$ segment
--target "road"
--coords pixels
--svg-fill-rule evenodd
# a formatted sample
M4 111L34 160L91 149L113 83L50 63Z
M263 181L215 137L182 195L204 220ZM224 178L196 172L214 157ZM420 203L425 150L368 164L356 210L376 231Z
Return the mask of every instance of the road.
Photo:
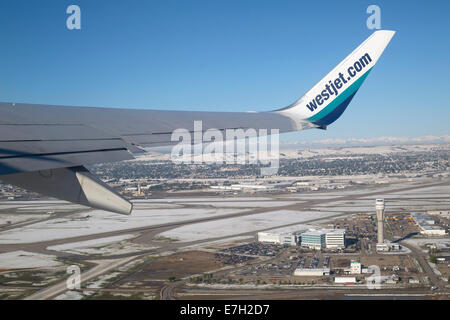
M230 299L249 300L295 299L339 299L348 300L357 299L357 297L362 297L366 299L375 299L381 297L388 299L422 299L435 294L428 290L407 288L399 289L380 289L375 291L361 288L318 288L311 287L307 288L279 290L275 289L255 289L231 290L227 289L219 290L209 290L205 289L197 290L189 290L183 294L182 298L189 299L197 299L201 297L203 299L221 299L226 300Z
M427 259L426 255L414 246L404 242L401 242L401 244L411 250L412 255L414 256L419 263L423 270L428 276L434 286L438 287L438 291L441 291L446 289L446 283L438 276L435 273L429 264L426 259Z
M173 290L175 286L175 284L169 283L171 284L166 284L161 288L160 293L160 299L163 300L175 300L175 298L173 294Z

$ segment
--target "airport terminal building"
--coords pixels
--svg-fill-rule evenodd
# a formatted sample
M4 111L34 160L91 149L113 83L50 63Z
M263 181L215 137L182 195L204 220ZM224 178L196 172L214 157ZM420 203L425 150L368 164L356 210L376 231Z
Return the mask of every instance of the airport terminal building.
M274 230L262 232L258 232L258 241L262 242L286 245L299 245L306 248L318 250L327 249L341 249L345 248L345 230L341 229L324 229L307 227L309 228L300 228L297 230L292 231L278 230Z

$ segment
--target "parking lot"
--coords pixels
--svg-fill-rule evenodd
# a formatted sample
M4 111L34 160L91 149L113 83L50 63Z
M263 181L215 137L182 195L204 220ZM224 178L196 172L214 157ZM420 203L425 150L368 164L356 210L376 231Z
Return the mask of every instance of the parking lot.
M261 243L257 242L252 242L254 243L245 244L238 246L227 248L220 251L226 253L240 254L257 256L268 257L272 257L276 255L280 252L286 247L281 246L281 245Z

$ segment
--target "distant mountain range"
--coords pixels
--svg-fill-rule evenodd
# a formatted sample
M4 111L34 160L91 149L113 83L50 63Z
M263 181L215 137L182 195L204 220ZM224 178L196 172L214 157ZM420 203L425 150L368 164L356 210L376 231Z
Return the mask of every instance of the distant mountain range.
M410 138L411 137L387 137L365 138L339 139L327 139L321 140L292 142L280 141L279 149L281 153L290 154L293 152L298 153L298 151L310 151L312 149L335 150L331 153L334 153L338 150L342 150L348 148L355 148L344 151L348 153L358 153L381 154L394 152L417 151L423 151L432 147L432 145L445 145L450 144L450 135L444 135L442 136L426 136ZM164 147L148 148L149 153L139 156L140 160L154 159L159 155L167 155L162 158L167 158L173 148L169 145ZM402 146L409 146L414 148L402 148ZM385 147L383 148L373 148L375 147ZM281 155L282 159L285 156Z
M340 139L327 139L311 141L287 142L280 142L280 149L286 149L318 147L320 148L327 147L374 146L402 145L431 144L445 144L450 143L450 135L444 135L442 136L433 136L411 137L386 137L364 138Z

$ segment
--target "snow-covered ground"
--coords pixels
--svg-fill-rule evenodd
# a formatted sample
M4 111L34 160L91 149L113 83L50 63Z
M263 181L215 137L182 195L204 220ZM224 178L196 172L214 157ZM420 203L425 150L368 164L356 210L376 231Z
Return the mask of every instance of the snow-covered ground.
M205 243L200 243L187 246L183 247L180 249L177 250L179 251L189 251L198 249L216 247L231 243L235 241L239 241L240 242L253 240L256 238L253 236L235 236L237 237L232 237L209 242Z
M101 255L103 256L123 254L151 249L155 249L158 247L150 247L137 244L126 241L135 238L138 234L128 234L124 235L100 238L92 240L70 243L46 247L49 250L60 251L69 253L91 255Z
M11 252L5 253L0 254L0 269L23 269L32 268L53 267L60 266L64 265L61 262L57 261L55 256L35 253L23 251L15 251Z
M411 193L406 194L394 193L382 193L375 196L377 197L376 198L391 199L421 199L443 198L448 198L450 194L442 193L429 194ZM374 199L375 197L371 196L372 197L365 197L361 199Z
M200 240L219 237L231 236L254 231L273 228L293 223L301 223L308 220L328 217L337 213L333 212L318 212L304 211L282 210L277 210L271 212L245 216L201 223L192 224L173 229L158 235L179 240L183 242Z
M243 201L270 201L274 199L267 197L210 197L204 196L206 197L192 197L186 198L188 197L174 198L153 199L139 200L134 200L133 203L140 204L138 203L147 202L169 203L176 202L183 202L181 203L190 202L205 202L220 201L224 202Z
M411 184L394 184L396 185L384 186L379 186L376 188L364 186L358 189L352 189L334 190L325 192L321 191L304 193L299 192L299 193L288 194L279 196L279 198L287 199L292 200L292 199L305 200L313 200L328 199L337 198L345 196L357 195L374 192L385 192L392 195L394 198L397 193L391 193L391 191L396 189L411 186ZM371 196L369 197L365 197L360 199L371 199L380 196Z
M292 199L305 201L306 200L320 200L331 199L339 197L340 196L336 194L320 193L310 193L306 194L298 193L294 193L292 194L288 194L279 196L277 197L281 199L285 199L294 200Z
M29 201L0 201L0 210L7 209L16 209L22 211L37 211L35 210L43 211L47 210L52 211L64 211L82 209L86 209L86 207L79 205L70 203L70 202L59 200L31 200Z
M89 283L86 287L86 288L91 289L102 288L105 283L108 283L109 280L114 278L121 274L121 272L115 272L103 275L102 275L96 280Z
M8 201L0 202L0 208L14 206L13 210L27 210L34 213L0 213L0 225L8 219L13 223L37 217L41 218L48 216L47 211L61 210L69 208L76 212L70 216L58 217L55 213L56 219L38 222L17 228L0 232L0 244L30 243L110 232L223 215L228 215L246 211L250 208L274 208L272 212L247 217L252 220L247 227L242 227L239 219L228 219L183 227L168 232L173 233L177 230L188 230L199 227L198 232L205 230L204 235L212 234L208 227L213 226L221 226L225 223L232 225L236 222L235 230L252 231L256 226L259 230L258 218L264 219L268 217L268 228L290 223L302 222L304 219L296 220L299 214L306 216L313 214L319 216L335 215L342 212L355 213L367 213L374 212L374 198L386 198L386 210L395 209L404 209L410 211L423 211L437 209L444 210L450 206L450 187L443 186L435 187L425 187L420 189L393 193L388 190L415 185L411 181L388 186L370 187L363 187L357 190L344 190L303 194L299 193L293 194L281 195L234 197L230 196L222 197L179 197L163 199L134 200L135 208L130 216L124 216L99 210L92 210L86 213L86 208L58 200L32 201ZM318 212L307 212L294 214L290 211L289 219L282 219L286 211L275 211L277 206L286 206L312 199L317 200L323 199L333 201L316 205L312 208L322 210ZM108 254L108 247L112 244L106 244L100 247L73 247L59 250L82 253ZM350 200L338 200L342 196L356 195L383 190L384 194ZM281 219L269 220L274 211L280 213ZM219 230L217 234L223 235L224 231ZM133 251L140 248L128 248ZM436 199L437 195L444 199ZM83 219L89 214L89 219ZM223 228L228 231L228 226ZM180 236L182 240L186 236ZM335 196L337 200L332 200Z
M195 202L193 203L189 202L190 204L197 205L206 205L204 204L210 205L216 207L234 207L249 208L272 207L284 206L291 205L297 203L301 203L301 201L238 201L234 200L236 201L226 202L211 202L207 203L203 202Z
M408 196L404 195L401 199L394 199L385 196L385 202L386 210L393 209L402 209L414 211L420 211L444 208L450 206L450 196L446 199L436 199L432 198L428 199L418 200L413 196ZM318 205L314 208L326 209L331 211L352 212L375 212L375 198L383 198L383 196L375 196L370 198L358 199L347 201L336 201Z
M49 215L45 214L37 214L39 213L33 214L18 214L0 213L0 226L6 226L10 224L14 224L27 221L38 220L43 219L49 217Z
M231 214L243 211L238 209L208 208L184 208L176 209L134 210L130 216L125 216L100 210L89 211L90 219L80 219L86 216L86 213L75 214L70 217L57 218L6 231L0 233L0 244L25 243L32 243L101 233L141 227L150 226L178 221L197 219L206 217Z
M421 247L427 244L447 243L449 243L450 245L450 239L440 238L409 238L409 239L402 240L407 243L424 252L428 252L428 250L426 249L422 249Z
M388 192L380 194L376 196L378 198L393 199L391 198L408 199L420 198L418 199L427 198L436 198L441 197L446 198L450 198L450 186L435 186L431 187L426 187L422 188L396 192ZM368 197L363 199L370 198Z
M72 291L70 290L54 298L56 300L81 300L84 296L81 292L77 291Z

